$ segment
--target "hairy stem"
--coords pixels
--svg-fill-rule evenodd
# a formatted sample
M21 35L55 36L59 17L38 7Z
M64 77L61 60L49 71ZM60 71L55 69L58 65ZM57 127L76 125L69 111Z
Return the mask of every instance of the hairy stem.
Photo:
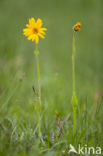
M72 59L73 72L73 96L75 93L75 32L74 30L73 37L73 46Z
M39 53L37 45L36 44L36 49L35 53L36 57L37 67L38 81L39 93L39 97L38 101L39 99L39 103L38 116L38 124L39 136L40 139L41 135L41 87L40 78L40 74L39 61Z
M73 91L72 102L73 110L73 114L74 118L73 116L74 120L73 118L74 122L74 128L73 126L74 130L74 135L75 137L76 129L76 116L77 102L76 94L75 87L75 33L76 33L74 30L73 35L73 45L72 58L72 64L73 70L72 68L73 72Z

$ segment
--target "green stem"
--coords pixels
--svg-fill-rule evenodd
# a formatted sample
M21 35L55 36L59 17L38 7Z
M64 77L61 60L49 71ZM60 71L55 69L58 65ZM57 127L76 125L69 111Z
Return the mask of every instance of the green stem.
M74 121L74 135L75 137L76 129L76 109L74 107L73 109Z
M75 32L74 30L73 37L73 46L72 59L73 73L73 95L75 95Z
M74 128L73 126L74 130L74 135L75 137L76 129L76 116L77 102L76 94L75 87L75 33L76 33L74 30L73 37L73 45L72 58L73 74L73 91L72 102L73 110L73 114L74 118L73 116L74 120L73 118L74 122Z
M37 67L38 81L39 91L39 103L38 116L38 121L39 135L39 139L41 136L41 116L40 118L41 112L41 87L40 78L40 74L39 61L39 53L38 48L36 43L36 49L35 53L36 57Z

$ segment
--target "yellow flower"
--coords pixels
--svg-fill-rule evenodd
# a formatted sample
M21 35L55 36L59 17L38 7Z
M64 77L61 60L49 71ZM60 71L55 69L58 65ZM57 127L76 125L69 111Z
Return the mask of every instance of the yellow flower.
M79 31L82 25L80 22L79 22L75 24L73 28L75 31Z
M62 150L63 155L65 152L65 150Z
M48 30L46 28L42 28L42 24L43 24L41 19L39 18L37 19L37 23L34 18L30 18L32 19L29 19L29 24L26 24L26 27L28 28L23 29L24 35L28 37L27 39L30 40L34 41L34 39L37 45L39 42L39 37L44 38L42 39L46 38L42 35L46 35L46 33L44 31Z

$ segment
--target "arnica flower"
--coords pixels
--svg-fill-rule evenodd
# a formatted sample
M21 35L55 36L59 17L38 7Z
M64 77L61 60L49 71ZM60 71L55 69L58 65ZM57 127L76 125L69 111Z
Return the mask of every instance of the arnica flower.
M39 37L44 38L42 39L46 38L42 35L46 35L46 33L44 31L48 30L46 28L42 28L42 26L43 24L41 19L39 17L36 22L34 18L30 18L29 20L29 24L26 24L26 27L28 28L23 29L24 35L28 37L27 39L30 40L32 40L33 43L34 39L37 45L39 42Z
M65 150L62 150L62 154L66 153L65 152Z
M73 28L75 31L79 31L82 25L80 22L79 22L75 24Z

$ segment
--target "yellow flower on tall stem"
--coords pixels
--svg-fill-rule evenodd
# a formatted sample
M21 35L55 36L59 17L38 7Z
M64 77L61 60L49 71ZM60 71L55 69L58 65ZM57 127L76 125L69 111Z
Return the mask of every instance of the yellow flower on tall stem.
M39 95L38 99L39 105L37 110L38 112L38 134L40 139L41 136L41 87L40 78L40 74L39 59L39 53L38 49L39 37L44 38L42 39L46 38L43 36L47 34L43 31L46 31L47 29L42 27L43 24L41 19L39 18L37 19L37 23L34 18L30 18L32 19L29 19L29 24L26 24L26 27L28 28L23 29L23 31L24 35L28 37L27 39L30 40L32 40L32 43L34 40L36 44L35 51L37 66L38 81Z
M29 24L26 24L26 27L28 28L23 29L24 35L28 37L27 39L30 40L32 40L33 43L34 39L37 45L39 42L39 37L44 38L42 39L46 38L42 35L46 35L46 33L44 31L48 30L46 28L42 28L42 24L43 24L41 19L39 18L37 19L37 23L34 18L30 18L32 19L29 19Z
M75 137L76 129L76 114L77 104L77 100L75 88L75 38L76 32L80 30L81 26L81 23L80 22L76 23L73 27L73 45L72 58L72 64L73 68L72 66L73 70L73 91L72 102L73 110L74 124L73 129L74 127L74 135Z

